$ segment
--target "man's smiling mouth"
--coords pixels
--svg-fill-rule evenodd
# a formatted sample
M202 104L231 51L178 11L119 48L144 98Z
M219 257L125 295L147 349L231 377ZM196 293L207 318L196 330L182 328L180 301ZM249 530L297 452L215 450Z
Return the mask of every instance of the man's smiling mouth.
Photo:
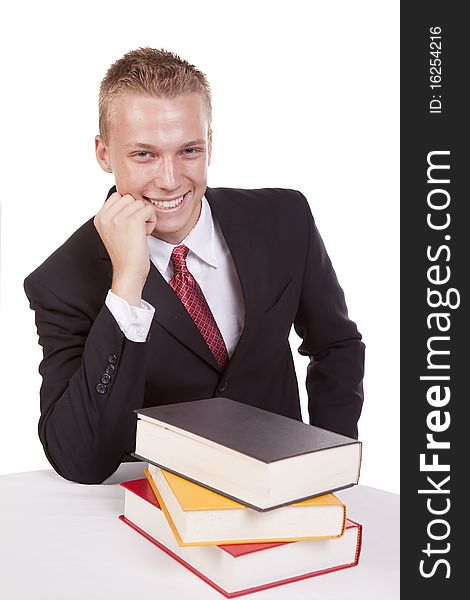
M161 200L143 196L144 199L150 202L150 203L158 208L164 209L168 209L175 208L182 203L184 198L187 194L187 193L176 198L168 200Z

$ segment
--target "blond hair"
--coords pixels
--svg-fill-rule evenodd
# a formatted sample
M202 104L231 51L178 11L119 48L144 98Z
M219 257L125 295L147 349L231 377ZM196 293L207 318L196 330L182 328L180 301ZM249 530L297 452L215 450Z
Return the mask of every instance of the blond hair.
M171 98L181 95L194 94L201 94L207 106L209 122L211 121L211 92L206 76L193 65L182 59L176 54L163 49L159 50L147 47L143 47L128 52L121 58L111 65L100 85L99 98L99 130L104 142L107 143L109 128L109 118L113 101L119 96L128 93L135 93L148 96Z

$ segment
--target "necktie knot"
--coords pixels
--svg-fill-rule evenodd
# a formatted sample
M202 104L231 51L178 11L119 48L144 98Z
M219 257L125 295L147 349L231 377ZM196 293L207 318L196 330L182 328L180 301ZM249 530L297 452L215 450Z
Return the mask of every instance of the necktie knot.
M179 245L174 248L171 255L171 259L173 270L175 275L180 274L184 274L188 273L187 265L186 264L186 260L189 250L185 245Z

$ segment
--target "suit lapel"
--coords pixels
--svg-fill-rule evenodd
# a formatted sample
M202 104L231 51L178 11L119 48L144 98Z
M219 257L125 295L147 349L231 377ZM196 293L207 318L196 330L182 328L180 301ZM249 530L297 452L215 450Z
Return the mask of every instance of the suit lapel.
M173 290L167 283L156 267L151 263L150 271L143 292L143 297L148 298L150 302L155 302L155 314L154 319L165 329L191 350L216 369L220 370L219 366L205 341L191 317Z
M237 191L229 189L213 189L207 188L205 195L211 207L213 215L218 221L232 256L239 278L245 302L245 323L243 331L228 368L238 356L243 354L242 350L245 344L249 339L250 331L255 330L252 326L260 318L262 310L262 303L266 293L268 283L266 278L267 268L267 249L264 240L260 239L260 228L253 220L253 214L248 210L244 209L246 213L237 208Z

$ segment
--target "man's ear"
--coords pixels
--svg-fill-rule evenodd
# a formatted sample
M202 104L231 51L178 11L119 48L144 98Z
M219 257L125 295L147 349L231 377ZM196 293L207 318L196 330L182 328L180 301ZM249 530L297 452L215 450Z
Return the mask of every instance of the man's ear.
M95 151L97 160L101 167L105 172L112 173L112 168L110 162L109 155L109 151L107 145L103 141L101 135L97 135L95 138Z
M207 149L208 163L206 164L210 165L212 150L212 130L209 126L208 137L208 144Z

